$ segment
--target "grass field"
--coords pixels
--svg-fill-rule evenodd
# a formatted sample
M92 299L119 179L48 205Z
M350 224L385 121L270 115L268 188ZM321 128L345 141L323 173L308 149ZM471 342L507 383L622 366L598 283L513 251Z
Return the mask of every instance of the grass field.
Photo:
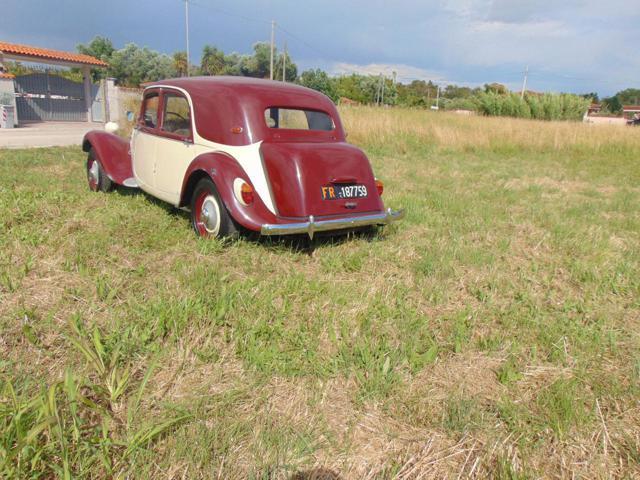
M354 108L342 111L351 141L367 151L378 176L386 181L386 205L407 208L406 220L375 235L317 241L310 250L304 243L242 239L231 243L195 239L187 215L138 192L90 193L86 185L83 154L79 148L0 151L0 478L49 478L53 476L144 478L501 478L640 478L640 131L631 129L456 116L429 112Z

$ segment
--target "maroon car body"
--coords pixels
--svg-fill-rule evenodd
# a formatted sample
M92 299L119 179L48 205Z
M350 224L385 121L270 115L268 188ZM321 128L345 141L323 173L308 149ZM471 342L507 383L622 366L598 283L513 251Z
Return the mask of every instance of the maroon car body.
M144 90L142 104L130 142L105 131L91 131L85 137L82 148L88 152L87 171L90 188L94 190L108 190L114 183L140 187L148 193L180 207L190 207L195 231L204 236L221 236L233 232L238 225L268 235L305 233L312 237L317 231L337 231L371 225L382 225L402 217L404 213L385 209L382 199L382 183L376 179L366 155L358 148L346 143L345 132L335 105L328 97L316 91L292 84L239 77L196 77L161 81L148 85Z

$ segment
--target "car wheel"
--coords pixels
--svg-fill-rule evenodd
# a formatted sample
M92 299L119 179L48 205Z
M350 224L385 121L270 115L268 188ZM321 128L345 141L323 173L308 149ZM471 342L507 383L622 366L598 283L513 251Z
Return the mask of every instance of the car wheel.
M89 151L87 162L87 178L90 191L98 192L96 191L108 192L113 189L113 183L106 174L98 158L93 149Z
M192 225L197 235L204 238L217 238L228 237L237 235L238 230L234 222L220 198L214 183L210 179L206 178L199 181L194 191L191 201L191 217Z

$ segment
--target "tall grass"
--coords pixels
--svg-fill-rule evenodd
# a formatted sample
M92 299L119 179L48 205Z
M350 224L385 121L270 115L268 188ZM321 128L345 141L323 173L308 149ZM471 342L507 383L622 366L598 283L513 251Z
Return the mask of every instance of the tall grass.
M480 151L500 152L515 151L538 152L582 152L592 154L600 152L614 152L637 155L640 148L640 136L634 131L617 126L588 124L558 121L543 122L516 118L472 116L468 117L446 112L435 112L418 109L391 109L383 110L373 107L341 107L340 111L350 142L371 147L405 153L416 147L425 148L435 148L461 152Z

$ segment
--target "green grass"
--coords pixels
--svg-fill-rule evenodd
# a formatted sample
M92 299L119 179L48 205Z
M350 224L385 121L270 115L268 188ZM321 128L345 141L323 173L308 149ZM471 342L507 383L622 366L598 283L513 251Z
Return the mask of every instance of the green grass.
M316 240L310 250L304 242L268 240L200 241L192 233L187 215L141 193L122 190L106 195L88 192L84 175L84 154L77 148L0 151L0 476L29 478L74 477L304 478L321 468L346 478L429 475L438 477L476 475L503 478L537 478L546 476L631 477L637 473L640 382L640 165L640 140L627 137L621 145L604 143L592 150L574 142L560 149L543 146L533 132L531 148L490 146L473 148L405 133L386 145L353 124L358 111L349 113L354 140L369 152L377 176L385 180L385 203L408 209L405 221L371 235ZM442 116L443 129L482 129L479 120ZM515 123L509 129L537 129L535 122ZM550 124L543 124L540 134L549 135Z

